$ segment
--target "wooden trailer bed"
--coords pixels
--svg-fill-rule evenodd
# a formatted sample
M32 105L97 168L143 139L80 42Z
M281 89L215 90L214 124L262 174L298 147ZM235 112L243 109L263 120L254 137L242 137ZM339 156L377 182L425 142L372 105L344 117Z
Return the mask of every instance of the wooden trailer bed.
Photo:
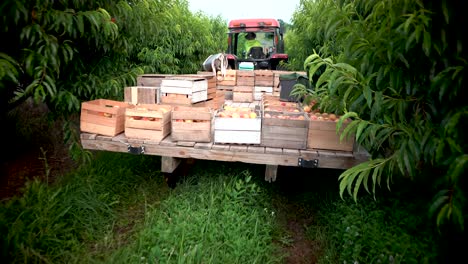
M84 149L127 153L132 154L161 156L162 160L162 166L161 171L167 173L172 173L179 164L181 160L190 158L195 159L223 161L226 162L242 162L254 164L266 164L265 180L270 182L276 180L276 175L278 166L294 166L312 168L346 169L368 160L369 157L366 151L357 147L351 152L310 149L305 150L267 147L252 145L226 144L200 143L188 142L184 143L172 141L170 135L159 142L128 140L123 133L113 137L87 133L81 133L81 143Z

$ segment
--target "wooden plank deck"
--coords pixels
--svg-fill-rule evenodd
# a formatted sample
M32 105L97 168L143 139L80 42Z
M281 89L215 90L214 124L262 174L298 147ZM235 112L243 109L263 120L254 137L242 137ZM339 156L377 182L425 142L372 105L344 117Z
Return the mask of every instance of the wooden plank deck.
M81 143L84 149L128 153L128 147L139 147L144 146L144 154L175 158L187 158L233 162L240 162L280 166L299 166L298 159L309 160L318 160L318 168L346 169L368 160L369 156L365 150L357 148L352 152L329 151L314 149L301 150L295 149L265 147L254 145L219 144L207 143L199 143L179 145L168 136L159 142L139 140L128 140L123 133L113 137L99 135L86 133L81 133Z

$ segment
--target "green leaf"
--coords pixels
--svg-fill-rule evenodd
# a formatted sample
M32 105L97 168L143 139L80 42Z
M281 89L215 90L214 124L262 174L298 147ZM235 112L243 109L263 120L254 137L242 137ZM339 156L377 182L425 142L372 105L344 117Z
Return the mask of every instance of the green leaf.
M323 74L321 74L316 83L316 87L319 87L328 82L331 74L332 74L333 71L329 68L327 68Z
M460 228L463 233L464 230L464 218L463 211L458 208L457 206L453 206L453 213L452 220L453 218L453 223Z
M359 141L360 139L361 134L364 129L369 125L369 122L365 121L361 121L359 125L356 132L356 141Z
M356 126L363 120L353 120L352 122L348 123L342 132L340 136L340 142L344 140L345 137L348 138L352 135L355 134ZM338 135L340 133L338 132L342 129L340 128L338 128L338 124L337 122L337 126L336 130Z
M358 117L357 113L353 112L348 112L346 113L340 117L339 121L337 123L337 127L336 125L337 130L340 130L342 126L344 121L345 121L349 118L356 117L354 118L358 118Z
M423 48L425 55L429 57L430 55L432 40L431 41L431 36L428 31L424 31L423 44Z
M465 175L468 162L468 154L464 154L459 156L453 161L449 167L447 174L449 177L452 183L457 183L463 174L464 175Z
M439 212L437 216L437 218L436 222L437 226L441 226L444 220L449 218L448 216L449 208L450 210L450 205L449 203L445 203L447 204L443 205Z
M342 62L338 63L337 63L333 65L335 67L340 69L340 70L348 72L354 75L354 74L358 73L357 72L356 68L355 68L352 66L346 63L340 63Z
M369 176L370 170L366 170L361 173L357 179L355 185L354 184L353 198L356 203L357 199L357 195L360 188L361 184L363 180L366 182L367 182Z
M435 199L434 201L431 205L428 212L430 217L432 217L435 213L442 205L443 204L448 202L449 200L449 196L447 195L451 192L449 190L445 189L440 191L435 195Z
M363 94L366 100L367 104L368 107L371 108L372 102L372 91L369 86L364 86L363 89Z
M375 195L376 191L375 190L377 183L378 182L380 182L381 172L382 171L380 166L379 166L375 168L372 175L372 179L373 187L372 192L374 196L374 200L375 199Z

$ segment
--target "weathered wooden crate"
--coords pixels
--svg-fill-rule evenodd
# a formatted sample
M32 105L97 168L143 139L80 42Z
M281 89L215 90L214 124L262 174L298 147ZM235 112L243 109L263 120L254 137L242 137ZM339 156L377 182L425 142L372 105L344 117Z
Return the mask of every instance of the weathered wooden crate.
M260 86L273 87L274 83L274 73L270 70L256 70L254 71L255 75L255 86Z
M137 78L137 86L145 86L156 87L160 87L162 80L167 77L174 76L171 74L142 74L144 75L139 75Z
M261 101L264 95L273 95L273 88L272 86L268 87L264 86L254 86L254 100Z
M83 132L94 133L109 136L114 136L123 132L125 127L125 109L132 106L129 103L104 99L98 99L93 101L83 102L81 106L80 129Z
M343 123L340 133L337 133L336 128L337 123L333 120L314 120L310 119L308 134L307 144L307 148L312 149L322 149L340 151L353 151L354 146L355 138L354 136L344 138L340 143L340 135L347 125L347 122Z
M236 75L236 70L226 70L226 74L223 76L220 70L217 73L217 85L226 86L234 86L237 84Z
M172 130L171 134L172 140L177 141L200 142L211 142L212 136L212 127L213 111L208 107L179 106L174 106L172 113Z
M188 105L199 102L207 100L207 91L208 85L207 80L203 78L193 77L186 77L181 76L177 77L170 77L163 79L161 85L161 102L164 104L177 104Z
M269 112L265 111L263 114L262 124L261 143L262 146L296 149L307 149L307 139L309 124L309 117L304 113Z
M250 70L237 70L237 85L240 86L249 86L253 87L255 84L255 72Z
M171 106L167 105L145 104L141 104L132 108L128 108L125 113L125 134L128 139L138 139L154 141L160 141L170 134L171 130Z
M160 97L160 87L146 86L133 86L129 87L125 87L124 90L124 101L130 103L134 105L141 104L155 104L159 103Z
M253 102L253 87L251 86L235 86L233 90L233 96L232 101L235 102Z
M205 101L193 104L193 106L198 107L208 107L214 111L220 109L225 102L225 99L224 94L217 94L217 95L215 98L209 99Z
M261 140L261 117L258 110L248 109L240 109L232 110L234 109L227 110L227 109L218 112L214 119L214 143L229 144L260 144Z
M224 96L226 100L232 100L233 98L233 88L236 86L229 86L221 85L217 85L217 94L218 94L222 93Z
M207 82L207 100L211 99L216 97L217 86L216 81L216 77L212 74L214 73L206 72L200 72L196 74L190 74L176 75L179 77L185 77L198 78L202 78L206 80Z

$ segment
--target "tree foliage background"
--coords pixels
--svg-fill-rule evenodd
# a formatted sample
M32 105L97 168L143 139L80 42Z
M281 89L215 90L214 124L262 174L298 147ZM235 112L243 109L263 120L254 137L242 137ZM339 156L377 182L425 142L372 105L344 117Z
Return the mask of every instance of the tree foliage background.
M54 1L50 0L31 1L21 0L17 1L5 0L0 3L0 38L3 42L0 46L0 115L3 119L8 112L27 99L32 98L37 102L45 102L54 115L66 117L78 112L82 101L98 98L123 99L123 87L134 85L137 76L144 73L194 73L201 68L202 62L211 54L219 52L224 49L225 43L226 22L220 17L209 17L201 13L194 14L189 11L187 0L158 1L154 0L111 1L69 0Z
M372 0L329 0L315 1L303 0L300 7L293 17L293 24L288 35L288 53L296 59L290 61L294 67L307 70L315 90L296 89L296 93L301 93L320 102L318 106L322 111L344 114L337 126L341 127L346 119L351 120L342 134L342 138L354 133L357 143L369 150L372 160L345 171L340 177L340 194L347 192L357 200L359 190L363 189L375 195L376 189L383 185L390 188L394 181L411 180L418 182L421 190L431 193L433 198L428 207L429 214L441 229L455 226L460 230L465 229L467 213L466 187L468 160L466 134L463 129L468 120L468 110L466 85L467 67L467 57L466 42L460 27L467 24L466 17L460 4L454 1Z

